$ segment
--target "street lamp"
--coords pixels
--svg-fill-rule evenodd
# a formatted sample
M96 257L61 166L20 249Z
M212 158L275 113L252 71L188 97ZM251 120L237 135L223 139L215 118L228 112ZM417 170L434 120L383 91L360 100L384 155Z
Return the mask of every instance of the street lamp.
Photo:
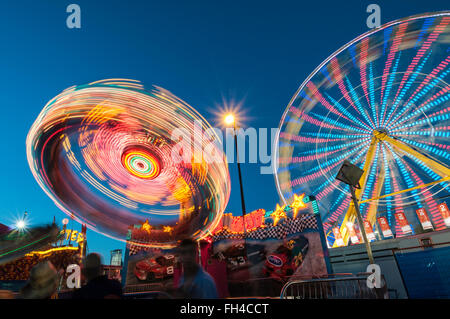
M235 119L233 114L228 114L226 115L224 120L226 125L228 126L233 125L235 125Z
M21 219L20 216L16 221L15 226L17 230L21 232L25 230L27 226L27 217L28 213L29 212L25 211Z
M243 219L244 233L244 239L245 241L246 233L245 217L246 213L245 202L244 197L243 186L241 170L239 158L238 146L237 139L236 120L235 116L233 114L229 113L224 117L224 121L227 127L233 126L234 132L234 140L235 144L236 156L240 186L241 202Z
M25 221L23 220L19 220L18 222L17 220L16 227L17 229L21 231L24 230L25 226L26 227Z
M367 238L363 221L360 211L359 206L358 200L355 193L355 188L360 188L359 181L364 172L364 171L357 166L346 160L345 160L339 171L336 177L336 179L349 185L352 199L354 205L359 226L366 248L370 263L374 265L374 261L371 248L370 243Z

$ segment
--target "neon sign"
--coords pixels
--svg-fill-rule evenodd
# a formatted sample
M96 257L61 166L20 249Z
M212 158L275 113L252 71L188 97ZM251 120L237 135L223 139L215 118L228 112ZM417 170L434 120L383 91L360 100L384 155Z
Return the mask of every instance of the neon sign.
M61 234L65 234L66 235L65 240L68 241L79 243L83 242L85 239L85 237L83 233L75 230L65 229L64 231L64 228L61 232Z
M275 211L266 211L263 209L259 209L245 215L245 218L238 216L234 216L230 213L224 214L218 225L212 233L217 233L223 230L226 230L230 233L236 233L250 232L260 228L266 227L267 218L275 227L280 221L280 220L288 218L288 214L292 218L296 218L300 209L308 208L306 204L310 199L303 194L298 196L294 194L294 200L292 204L288 206L286 205L281 206L277 203ZM245 219L245 229L244 226L244 220Z

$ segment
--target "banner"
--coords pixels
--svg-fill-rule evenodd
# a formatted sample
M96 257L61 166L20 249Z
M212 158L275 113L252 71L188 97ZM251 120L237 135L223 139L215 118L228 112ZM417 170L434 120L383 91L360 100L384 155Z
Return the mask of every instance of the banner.
M214 233L218 233L224 230L227 230L231 233L240 233L244 232L244 224L242 216L234 216L230 213L226 213L228 214L224 214L217 226L212 232ZM265 209L259 209L245 215L245 231L250 232L254 230L264 226L265 216Z
M398 212L400 213L395 213L395 217L403 233L407 234L412 232L412 230L408 222L404 213L402 212Z
M336 244L339 248L340 247L345 245L341 234L338 226L333 228L333 232L335 239Z
M366 220L365 222L364 220L364 225L367 237L369 241L371 241L376 240L376 239L375 235L373 231L373 227L370 222Z
M443 218L446 226L449 227L450 227L450 212L448 207L445 202L438 205L439 212L440 211Z
M349 232L349 234L352 244L356 244L360 243L359 238L357 235L355 228L353 223L350 222L346 225Z
M389 226L389 225L388 221L386 217L380 217L378 218L377 219L379 224L382 231L383 237L387 238L388 237L393 237L393 234Z
M433 226L431 222L425 209L426 208L420 208L416 210L416 213L424 230L433 229Z

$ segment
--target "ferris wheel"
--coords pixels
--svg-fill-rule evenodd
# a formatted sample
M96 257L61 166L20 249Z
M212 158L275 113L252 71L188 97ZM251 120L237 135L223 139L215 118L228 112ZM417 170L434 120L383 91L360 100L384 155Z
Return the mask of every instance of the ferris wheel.
M290 203L295 194L302 193L315 196L319 203L325 231L329 231L332 227L339 226L345 242L349 242L346 223L354 221L356 214L347 187L335 179L342 162L348 160L364 170L356 195L364 218L374 224L378 215L383 214L392 226L395 222L394 214L405 211L410 206L427 208L436 230L446 228L435 199L449 196L450 164L450 12L438 12L393 21L362 35L345 45L320 64L298 89L284 112L280 124L280 130L276 143L276 182L279 195L284 202ZM396 225L397 234L402 230Z

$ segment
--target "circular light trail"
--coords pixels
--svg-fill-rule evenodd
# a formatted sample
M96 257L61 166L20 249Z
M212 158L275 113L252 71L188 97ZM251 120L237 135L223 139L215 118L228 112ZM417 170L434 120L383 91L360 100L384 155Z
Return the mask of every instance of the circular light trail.
M126 240L130 228L145 226L148 236L139 244L157 247L172 247L184 237L201 238L208 235L209 229L216 227L227 204L230 193L230 179L226 160L220 139L204 118L189 105L164 89L158 88L148 91L136 80L111 79L69 88L48 102L32 126L27 137L27 157L32 173L41 187L60 209L77 221L102 234L122 241Z
M140 178L147 179L152 179L158 176L161 169L159 160L157 159L151 154L143 150L136 150L130 149L122 154L122 162L126 169L132 174Z

